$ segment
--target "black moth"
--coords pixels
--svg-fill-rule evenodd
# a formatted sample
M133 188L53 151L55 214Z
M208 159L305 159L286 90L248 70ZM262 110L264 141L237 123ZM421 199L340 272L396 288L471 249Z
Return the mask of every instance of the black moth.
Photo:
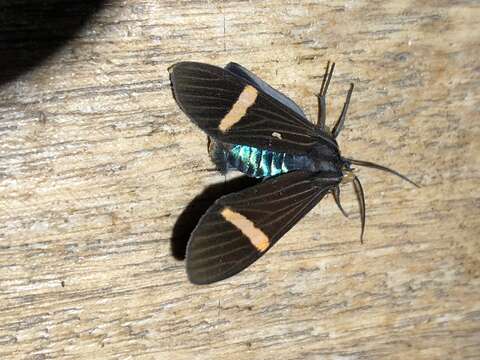
M191 282L197 284L207 284L227 278L241 271L254 262L268 250L328 193L332 194L341 211L346 215L340 204L340 183L352 182L360 204L362 240L365 226L365 206L363 190L360 182L353 172L352 165L367 166L392 173L416 185L404 176L393 170L370 162L351 159L341 156L336 139L343 127L353 88L351 83L341 115L331 131L325 124L326 112L325 97L335 67L328 62L318 98L318 119L316 124L311 123L297 104L238 64L230 63L224 68L196 62L179 62L169 69L174 98L183 112L209 136L209 154L221 170L235 168L250 176L263 177L264 181L242 191L219 198L202 217L190 237L186 253L186 264L187 274Z

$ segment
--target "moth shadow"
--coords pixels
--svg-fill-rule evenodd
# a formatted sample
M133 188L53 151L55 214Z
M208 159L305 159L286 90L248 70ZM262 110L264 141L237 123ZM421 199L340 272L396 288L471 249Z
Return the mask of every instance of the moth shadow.
M72 39L86 24L89 18L104 7L105 0L85 0L81 1L61 0L45 0L39 1L11 0L1 6L0 19L0 76L0 84L6 83L37 66Z
M187 244L191 234L202 216L216 200L225 195L243 190L260 182L262 180L245 176L241 176L236 178L219 183L214 184L209 186L205 189L191 201L179 216L172 230L171 243L171 247L172 255L178 260L184 260L185 258Z

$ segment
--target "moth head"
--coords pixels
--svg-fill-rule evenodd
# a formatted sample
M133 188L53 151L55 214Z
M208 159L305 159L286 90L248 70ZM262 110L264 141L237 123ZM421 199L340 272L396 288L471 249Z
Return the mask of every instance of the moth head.
M352 168L352 163L347 159L341 159L343 160L342 171L342 177L341 184L344 184L351 183L356 175L358 171L356 168Z

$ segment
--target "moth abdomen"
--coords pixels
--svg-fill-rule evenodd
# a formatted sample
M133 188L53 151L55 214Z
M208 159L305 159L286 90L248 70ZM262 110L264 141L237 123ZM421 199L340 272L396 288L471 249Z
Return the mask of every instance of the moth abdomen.
M261 149L245 145L233 145L225 149L227 162L230 168L234 168L244 173L249 176L259 178L274 176L296 170L301 170L314 171L314 161L307 155L292 154L281 152L276 152L266 149Z

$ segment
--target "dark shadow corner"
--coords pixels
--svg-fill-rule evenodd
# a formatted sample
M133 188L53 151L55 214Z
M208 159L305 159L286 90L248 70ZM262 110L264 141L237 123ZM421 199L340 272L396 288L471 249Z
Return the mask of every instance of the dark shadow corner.
M18 76L34 67L43 61L74 36L85 24L89 18L103 7L106 0L11 0L0 2L0 85L13 80Z
M214 202L221 196L240 191L246 188L254 185L260 182L261 180L245 176L241 176L225 182L214 184L208 187L200 194L193 199L180 215L176 222L172 231L171 244L172 255L179 260L184 260L188 241L191 234L201 217Z

